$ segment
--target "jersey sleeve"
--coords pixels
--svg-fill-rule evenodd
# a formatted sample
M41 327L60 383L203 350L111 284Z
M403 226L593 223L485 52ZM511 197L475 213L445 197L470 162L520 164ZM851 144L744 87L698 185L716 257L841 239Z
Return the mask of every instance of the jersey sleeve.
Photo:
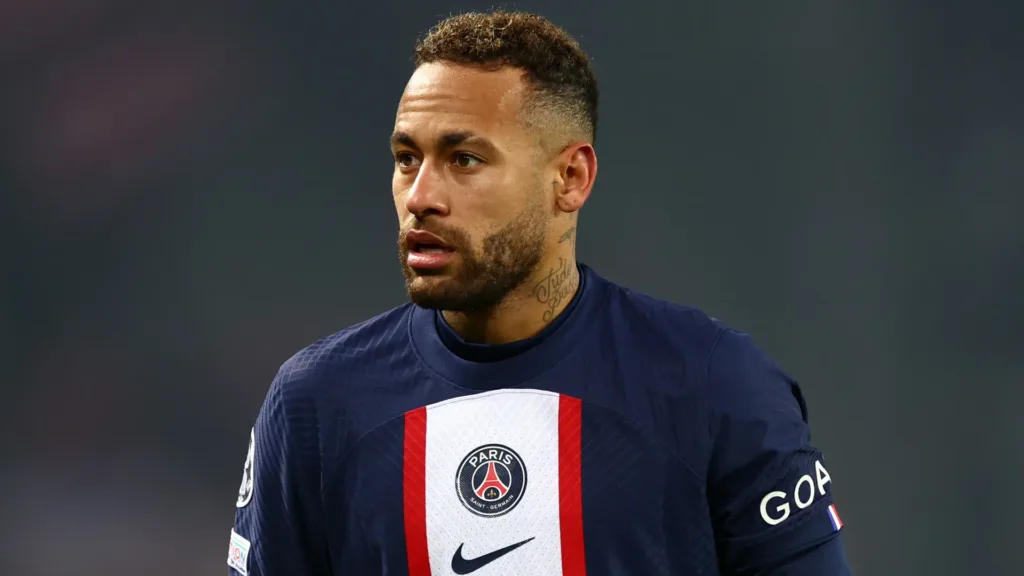
M283 369L272 384L252 430L241 484L239 488L227 562L230 576L320 576L329 574L322 516L318 439L315 408L297 381Z
M797 383L790 378L745 335L727 329L720 334L708 365L709 408L712 445L708 481L708 493L722 573L736 576L750 574L842 576L850 573L838 537L842 524L832 498L832 482L821 453L810 442L806 405Z

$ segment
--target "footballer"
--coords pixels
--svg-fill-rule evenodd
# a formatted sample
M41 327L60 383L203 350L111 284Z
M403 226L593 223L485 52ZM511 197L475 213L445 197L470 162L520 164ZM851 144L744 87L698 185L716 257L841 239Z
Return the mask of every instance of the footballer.
M598 86L586 55L567 33L536 14L501 12L459 14L439 22L415 47L415 67L398 104L390 145L394 161L392 192L399 225L398 252L410 302L316 342L284 363L272 383L251 433L227 559L232 576L665 576L730 575L842 576L850 574L826 461L809 440L807 408L796 383L746 335L693 308L666 302L611 282L575 258L578 216L595 183Z

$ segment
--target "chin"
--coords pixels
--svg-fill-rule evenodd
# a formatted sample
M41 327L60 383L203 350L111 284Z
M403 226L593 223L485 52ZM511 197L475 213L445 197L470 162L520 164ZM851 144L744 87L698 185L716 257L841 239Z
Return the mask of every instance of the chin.
M410 295L434 292L439 290L444 291L444 287L452 284L453 280L450 276L441 274L437 271L432 271L426 274L419 274L414 272L407 276L406 286Z
M419 290L410 288L408 292L410 300L413 304L425 309L449 311L461 311L464 307L464 303L461 299L439 291L423 290Z
M489 309L498 303L500 298L486 290L475 290L473 286L467 285L454 278L447 276L433 275L435 276L416 276L407 282L407 292L411 301L422 308L458 312L472 312Z
M430 271L424 274L412 272L407 276L406 289L409 297L412 302L422 307L432 309L445 309L453 294L460 292L454 281L449 275L443 274L439 271Z

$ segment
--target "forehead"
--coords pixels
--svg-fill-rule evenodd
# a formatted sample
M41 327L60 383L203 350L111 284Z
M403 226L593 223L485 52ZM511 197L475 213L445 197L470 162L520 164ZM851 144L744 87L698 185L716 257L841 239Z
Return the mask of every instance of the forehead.
M520 70L508 67L492 70L434 62L422 65L415 70L406 86L400 101L396 117L396 130L410 133L452 130L469 130L485 134L493 134L521 130L518 117L527 89Z

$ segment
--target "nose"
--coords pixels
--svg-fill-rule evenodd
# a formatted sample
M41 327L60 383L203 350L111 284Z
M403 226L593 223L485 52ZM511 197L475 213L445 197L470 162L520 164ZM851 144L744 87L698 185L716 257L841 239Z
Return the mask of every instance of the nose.
M418 219L422 219L431 214L446 216L450 211L445 192L445 184L441 172L432 168L429 163L424 162L419 169L406 197L406 209Z

